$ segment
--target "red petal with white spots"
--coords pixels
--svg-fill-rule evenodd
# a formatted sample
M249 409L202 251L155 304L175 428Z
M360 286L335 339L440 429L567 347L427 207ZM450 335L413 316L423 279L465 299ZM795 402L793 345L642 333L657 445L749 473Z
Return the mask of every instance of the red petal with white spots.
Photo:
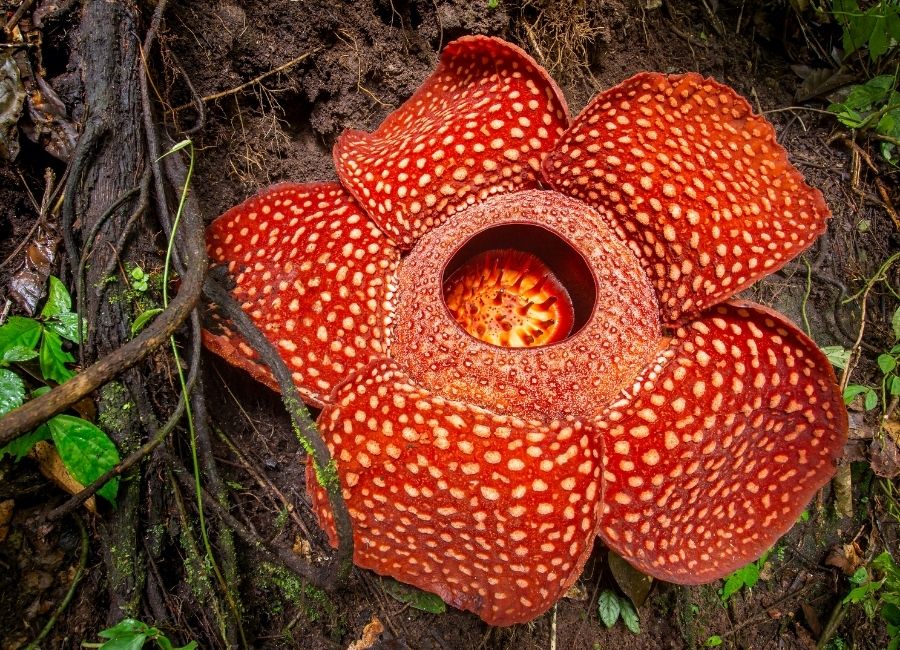
M207 249L212 262L225 265L234 282L233 295L280 353L304 399L320 407L327 399L334 385L387 350L393 299L392 279L400 255L340 185L334 183L298 185L288 184L275 186L224 213L207 228ZM221 322L217 328L204 331L204 344L232 364L247 370L255 378L277 390L277 383L247 343Z
M725 299L777 269L808 247L824 230L830 213L820 192L806 184L801 174L791 165L769 122L753 113L749 103L726 86L692 73L667 76L656 73L641 73L596 97L581 113L544 162L545 178L556 190L581 199L598 208L606 220L639 257L656 288L664 321L677 322Z
M717 579L757 558L793 525L813 494L830 479L847 437L847 414L830 364L812 341L776 312L752 303L725 303L705 313L702 318L678 330L668 350L637 379L631 392L612 405L595 423L605 436L605 496L599 532L608 545L639 569L661 579L682 584L697 584Z
M385 232L403 249L409 249L420 235L458 211L493 194L538 187L541 161L568 125L568 110L562 94L548 74L520 48L493 37L467 36L452 42L444 50L437 68L412 97L388 117L373 134L352 130L343 133L333 151L339 178Z
M375 362L336 390L334 403L322 412L317 423L336 460L343 493L354 525L354 563L434 593L453 606L474 612L491 625L507 625L530 620L547 610L577 578L591 550L600 501L600 438L577 421L542 422L498 415L465 403L444 399L414 384L394 362ZM335 544L334 525L323 491L308 470L308 488L324 529Z

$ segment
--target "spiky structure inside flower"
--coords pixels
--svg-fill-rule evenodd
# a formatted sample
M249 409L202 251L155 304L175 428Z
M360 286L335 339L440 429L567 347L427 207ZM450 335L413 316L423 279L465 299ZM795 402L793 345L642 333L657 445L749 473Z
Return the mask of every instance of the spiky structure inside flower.
M728 298L803 251L823 230L829 214L820 193L807 185L775 140L773 129L729 88L699 75L640 74L597 96L570 125L566 105L553 81L523 50L497 39L467 36L448 45L433 76L374 133L347 132L333 152L341 184L278 185L222 215L208 229L209 254L235 278L234 295L284 356L302 396L323 409L317 421L337 464L344 499L354 522L355 563L430 591L498 626L527 621L547 610L578 577L597 534L628 561L657 578L688 584L713 580L756 558L789 528L810 497L832 475L846 436L847 418L830 365L812 341L777 312ZM220 321L204 335L207 347L271 386L274 381L247 345ZM309 471L308 488L323 528L336 543L329 502Z

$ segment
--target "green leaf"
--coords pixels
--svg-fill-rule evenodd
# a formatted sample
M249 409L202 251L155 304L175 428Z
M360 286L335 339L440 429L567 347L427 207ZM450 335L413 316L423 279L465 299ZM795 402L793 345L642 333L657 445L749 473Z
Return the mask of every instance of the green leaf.
M72 364L75 360L71 354L62 349L62 341L59 335L52 330L44 329L40 350L40 367L44 379L53 381L62 384L76 374L66 366L67 362Z
M136 619L128 618L124 618L115 625L109 628L105 629L98 633L101 638L112 639L118 638L135 634L148 633L149 627L144 623Z
M887 604L883 606L881 613L882 619L890 625L895 626L900 626L900 607L893 604Z
M109 641L100 646L100 650L141 650L145 645L147 638L147 634L131 634L129 635L116 638Z
M446 610L446 605L439 596L418 589L412 586L404 584L392 579L384 577L381 581L384 591L397 600L404 603L408 603L412 608L427 612L434 614L443 614Z
M899 42L900 42L900 11L888 11L886 17L886 23L885 27L886 31L890 37Z
M49 286L48 297L42 310L40 316L45 319L54 318L61 314L71 312L71 299L67 290L61 281L54 276L49 276Z
M163 308L152 308L154 309L149 309L139 314L132 324L131 329L132 336L136 335L139 332L156 316L162 312Z
M881 75L874 77L864 84L853 86L850 91L847 97L841 104L848 109L860 111L868 110L885 102L892 90L894 85L894 80L893 75Z
M845 32L848 28L851 18L860 13L856 0L833 0L832 5L832 13L840 24Z
M892 580L900 582L900 568L895 564L891 555L888 551L884 551L872 560L872 566L879 571Z
M723 602L727 602L729 598L739 591L744 585L743 577L740 572L740 569L727 577L722 590L721 599Z
M897 367L897 360L892 356L888 354L882 354L877 357L877 363L883 374L887 375Z
M40 441L50 439L50 431L46 424L42 424L32 432L16 438L0 449L0 461L8 454L13 456L13 459L16 463L26 456L35 444Z
M895 311L892 318L892 327L895 341L900 341L900 306Z
M21 378L15 373L7 369L0 368L0 417L23 404L26 392L25 384Z
M0 366L7 365L14 363L26 361L30 360L38 356L37 350L28 347L20 346L16 346L10 348L5 351L0 359Z
M871 393L873 392L871 388L867 386L856 384L849 384L845 390L843 396L844 402L849 405L858 395L865 393Z
M844 369L849 361L851 350L847 349L842 346L825 346L821 348L827 359L832 365L840 369Z
M873 26L873 28L868 40L868 45L870 57L873 62L877 61L888 49L889 43L885 18L881 15L876 17Z
M640 634L639 616L629 599L625 598L619 597L620 613L623 622L628 630L635 634Z
M849 579L851 583L858 585L868 581L869 577L867 569L864 567L859 567Z
M888 388L889 395L893 396L900 395L900 377L896 376L889 377L887 389Z
M829 111L835 114L837 119L844 125L850 128L859 128L865 121L865 117L859 112L848 107L844 104L831 104L828 108Z
M875 18L867 14L853 16L844 32L842 42L846 56L867 44L874 28Z
M57 415L48 421L48 426L60 457L68 470L81 484L88 485L119 463L120 457L115 445L105 432L83 419L67 415ZM117 492L118 478L113 478L97 492L109 501L114 503Z
M850 591L843 601L845 603L852 603L854 604L862 602L870 598L872 594L880 589L882 585L882 581L876 581L874 582L866 582Z
M759 568L756 563L751 563L738 570L738 572L741 576L744 586L751 588L756 585L759 579Z
M36 350L41 335L42 327L40 323L33 319L13 315L0 329L0 358L6 359L7 353L11 350Z
M164 155L165 156L179 151L192 144L192 141L189 139L185 139L173 145Z
M866 411L871 411L877 406L878 402L878 396L874 390L870 390L866 394L864 400L864 407Z
M722 645L723 640L720 636L716 635L712 635L707 639L705 643L705 647L716 647Z
M884 114L876 125L875 130L877 133L891 137L895 137L895 135L899 130L900 124L897 113L900 113L897 109Z
M598 612L601 620L607 628L611 628L615 624L619 617L621 612L621 607L619 598L610 590L605 590L599 595L598 606Z
M67 339L77 344L81 343L78 337L78 328L79 318L78 314L71 312L65 312L46 322L45 327L52 330L62 337ZM82 332L86 332L87 328L87 321L82 318Z

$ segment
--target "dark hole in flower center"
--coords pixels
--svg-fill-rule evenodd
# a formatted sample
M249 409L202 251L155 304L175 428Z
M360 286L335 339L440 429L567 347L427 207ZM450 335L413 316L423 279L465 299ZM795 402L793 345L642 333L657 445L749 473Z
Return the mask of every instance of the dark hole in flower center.
M445 268L442 279L444 302L454 318L467 333L485 342L502 347L536 347L561 341L580 330L590 317L596 298L596 289L593 277L585 260L567 241L541 226L517 223L494 227L476 234L458 249Z

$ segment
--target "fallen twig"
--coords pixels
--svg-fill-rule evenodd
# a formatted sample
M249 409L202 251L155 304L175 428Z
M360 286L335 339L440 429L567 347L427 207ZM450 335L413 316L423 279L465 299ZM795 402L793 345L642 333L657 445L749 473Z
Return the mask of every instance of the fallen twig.
M218 100L241 92L247 88L257 84L269 77L286 70L296 65L311 56L319 52L323 48L318 48L303 54L279 66L261 74L248 81L230 89L204 96L199 97L199 101L205 103ZM193 101L171 108L171 112L176 113L190 107L195 106L195 102Z

